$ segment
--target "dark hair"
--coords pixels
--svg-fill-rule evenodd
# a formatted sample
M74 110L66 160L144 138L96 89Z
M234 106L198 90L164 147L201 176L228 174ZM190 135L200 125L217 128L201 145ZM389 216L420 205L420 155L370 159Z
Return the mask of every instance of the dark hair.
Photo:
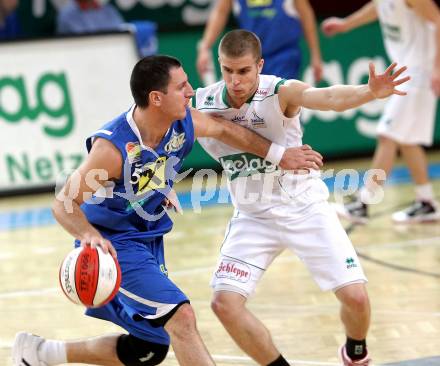
M225 34L221 40L219 46L219 54L222 53L229 57L236 58L244 56L249 53L253 55L256 62L260 61L262 57L261 43L257 35L252 32L245 30L239 29L237 30L233 30Z
M160 91L166 94L169 81L170 81L170 70L173 68L178 68L182 66L179 60L174 57L163 55L146 56L136 63L133 69L130 80L130 86L132 95L137 106L144 108L148 107L149 101L148 97L151 91Z

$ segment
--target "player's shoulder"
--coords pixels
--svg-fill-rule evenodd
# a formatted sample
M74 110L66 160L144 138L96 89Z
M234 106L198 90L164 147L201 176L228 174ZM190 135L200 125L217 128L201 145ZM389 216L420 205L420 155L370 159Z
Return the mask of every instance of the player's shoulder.
M255 93L253 100L263 100L274 95L278 94L280 86L282 86L286 81L285 79L278 77L274 75L269 75L261 74L259 77L259 84L258 88Z
M227 107L227 103L225 103L226 88L225 83L222 79L220 81L211 85L204 87L198 88L193 99L193 105L196 109L201 110L223 109Z

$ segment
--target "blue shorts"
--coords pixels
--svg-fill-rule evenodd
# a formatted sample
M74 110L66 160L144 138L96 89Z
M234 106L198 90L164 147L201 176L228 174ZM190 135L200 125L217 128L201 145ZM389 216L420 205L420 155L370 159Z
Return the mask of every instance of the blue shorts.
M120 290L112 301L102 307L96 308L87 308L86 315L113 322L123 328L132 335L147 341L166 345L170 344L169 336L163 327L153 324L155 319L158 319L166 315L178 305L184 302L188 302L187 296L168 278L164 258L163 237L148 239L111 240L108 236L117 252L118 259L121 269L122 278Z

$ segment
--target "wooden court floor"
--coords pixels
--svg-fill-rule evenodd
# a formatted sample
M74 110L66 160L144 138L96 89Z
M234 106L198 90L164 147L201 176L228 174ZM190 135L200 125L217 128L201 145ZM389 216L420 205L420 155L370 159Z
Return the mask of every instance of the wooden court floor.
M368 288L372 305L372 322L368 340L369 348L376 365L418 358L440 356L440 224L396 226L390 222L389 212L412 198L412 187L407 184L387 186L385 201L373 208L374 218L367 226L351 228L350 234L369 280ZM38 195L0 200L0 216L14 212L17 229L0 228L0 365L11 366L10 352L14 334L22 329L50 338L72 339L119 331L118 326L83 316L83 308L70 303L62 294L57 282L57 271L64 256L71 249L72 239L58 226L45 217L34 217L30 214L44 216L53 198L52 194ZM264 277L256 294L250 302L250 307L272 332L275 341L282 353L297 366L321 365L326 366L338 365L336 351L344 338L338 315L338 303L332 293L322 293L313 281L300 261L292 253L285 252L273 264ZM189 296L196 311L201 334L218 365L255 365L233 343L211 311L209 305L211 293L208 285L231 210L227 204L204 208L199 215L187 210L183 216L175 217L175 228L166 238L167 263L170 276ZM169 366L178 365L171 352L162 365ZM434 182L436 192L440 195L440 179Z

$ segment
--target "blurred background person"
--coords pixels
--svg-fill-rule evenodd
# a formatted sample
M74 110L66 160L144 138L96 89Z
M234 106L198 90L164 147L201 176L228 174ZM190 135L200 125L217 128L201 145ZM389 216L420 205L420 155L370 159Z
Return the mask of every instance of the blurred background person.
M408 166L415 185L416 201L409 207L392 215L393 221L400 223L422 222L440 220L440 209L435 197L428 175L428 167L427 158L423 146L432 146L433 139L437 98L440 94L440 12L434 0L373 0L357 11L344 18L329 18L322 23L322 29L325 34L331 36L348 31L379 19L385 47L388 55L392 61L409 67L407 73L412 79L404 88L408 95L404 98L391 97L386 106L378 125L378 140L371 168L385 172L385 176L372 175L358 194L350 197L350 201L344 205L335 204L339 215L356 223L366 223L368 218L367 202L374 198L392 169L398 150Z
M111 3L104 4L99 0L70 0L66 5L59 10L56 21L56 32L59 34L72 34L119 30L124 21L118 10Z
M56 30L57 34L78 34L127 30L132 32L135 37L138 50L141 57L153 55L157 53L158 45L156 32L158 27L154 22L143 20L138 21L126 22L116 7L109 3L103 3L103 0L70 0L58 13L56 21Z
M16 38L21 35L21 29L16 11L19 4L18 0L0 0L0 40L12 39Z
M211 48L224 29L232 11L239 27L253 32L261 39L264 62L263 74L277 75L286 79L299 79L301 59L300 41L304 33L309 49L311 64L315 81L317 82L321 79L323 70L315 17L313 10L308 0L217 0L207 22L203 36L197 47L197 70L201 79L206 85L215 81L213 77L206 77L214 73Z

